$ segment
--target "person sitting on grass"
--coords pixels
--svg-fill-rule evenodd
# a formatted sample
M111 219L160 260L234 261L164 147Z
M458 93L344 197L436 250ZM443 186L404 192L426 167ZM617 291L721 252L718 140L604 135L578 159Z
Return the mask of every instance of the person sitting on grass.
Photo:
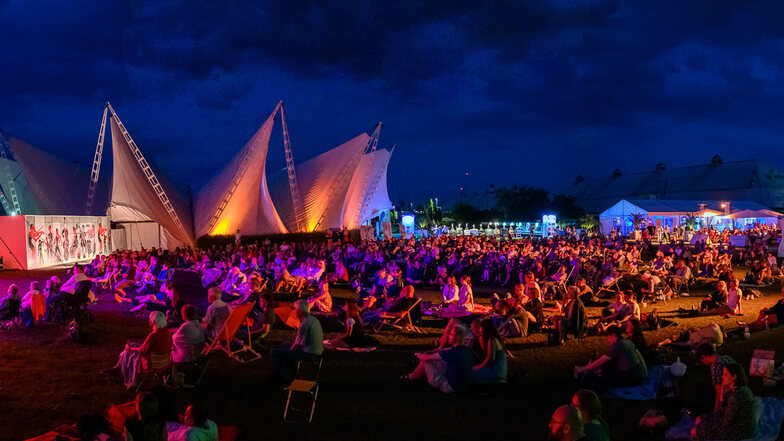
M405 381L410 381L425 378L430 385L445 393L463 392L471 377L473 362L470 350L464 344L467 329L461 324L455 324L450 331L450 347L437 349L427 352L414 354L420 360L415 369L410 373L400 378Z
M491 319L485 319L480 322L479 331L479 340L484 356L482 362L474 366L471 382L478 384L487 384L506 383L507 377L507 363L506 350L504 346L502 338Z
M724 339L724 332L719 324L711 323L700 328L691 328L678 333L658 343L658 347L669 345L676 347L681 347L687 349L695 349L703 343L707 343L715 347L722 346Z
M719 281L717 284L717 289L707 297L702 300L699 310L701 315L708 315L713 314L713 311L724 310L724 307L727 301L727 286L725 282Z
M784 286L782 286L781 292L782 298L778 300L776 304L769 308L765 308L761 309L757 318L752 322L747 323L743 322L738 322L739 326L748 327L751 332L760 331L784 323Z
M182 424L173 422L166 423L166 430L168 434L168 441L218 441L218 428L215 422L207 418L204 411L200 405L193 403L187 407L184 415Z
M125 421L124 428L124 437L125 441L165 441L169 439L164 421L158 417L158 401L155 395L150 392L142 392L137 394L136 399L136 416Z
M381 313L387 313L391 314L409 311L419 298L414 295L415 290L413 285L407 285L402 289L398 298L383 304L380 308L373 310L367 310L362 313L362 319L364 323L368 324L379 323ZM410 312L413 323L418 323L421 319L421 314L419 308L415 308Z
M570 405L564 405L556 409L549 423L549 428L548 439L552 441L582 441L586 440L584 430L584 426L580 410L574 406Z
M620 327L612 327L607 330L607 340L610 346L606 352L599 358L584 366L575 366L574 371L575 375L584 386L599 389L638 385L646 379L648 374L644 359L632 342L623 338Z
M159 293L140 296L135 298L132 302L138 302L138 305L134 307L129 311L133 312L137 312L146 308L147 310L152 311L158 310L165 311L168 307L172 307L167 302L171 296L170 294L173 287L172 281L165 281L162 285Z
M583 422L585 437L585 441L610 441L608 425L602 416L602 405L598 395L594 391L587 389L580 389L572 396L572 405L579 409Z
M746 439L754 437L756 430L756 419L758 407L758 403L753 393L747 384L747 378L742 367L736 363L728 363L722 370L720 395L718 408L713 412L697 417L696 426L692 431L692 438L699 441L716 440L724 440L729 441Z
M345 325L346 323L346 333L340 337L329 340L333 347L354 348L358 348L378 345L378 341L366 335L364 331L364 326L361 318L358 304L355 299L348 299L344 305L344 309L346 316Z
M332 312L333 304L332 297L329 291L329 283L325 281L321 281L319 284L319 291L307 300L311 311L328 314Z
M585 327L586 321L586 314L585 307L577 296L577 289L574 285L567 288L566 301L560 308L562 313L552 317L554 326L559 338L559 343L563 345L570 333L576 336L581 335Z
M628 289L626 292L616 297L616 302L620 299L624 304L612 313L602 318L597 325L597 329L600 333L604 333L608 328L613 326L622 325L627 321L631 319L641 320L641 309L635 298L634 292Z
M532 285L528 287L528 302L524 304L526 312L529 313L529 321L528 332L537 332L541 330L545 323L544 309L544 304L541 299L541 292L538 286Z
M522 305L511 307L506 299L496 303L496 310L498 311L500 322L497 328L499 333L506 338L523 337L527 337L529 321L528 315Z
M457 303L459 299L459 290L456 283L456 278L453 276L449 276L447 279L447 283L444 287L442 291L442 305L447 306L454 303Z
M591 288L587 283L585 277L579 277L576 282L576 284L578 291L578 296L585 306L596 306L600 304L600 299L596 296Z
M722 376L723 370L726 366L736 362L733 358L727 355L718 354L712 345L708 343L702 343L696 349L698 362L703 365L710 366L710 370L711 382L713 386L714 400L714 404L713 408L715 412L719 409L721 402L723 391Z

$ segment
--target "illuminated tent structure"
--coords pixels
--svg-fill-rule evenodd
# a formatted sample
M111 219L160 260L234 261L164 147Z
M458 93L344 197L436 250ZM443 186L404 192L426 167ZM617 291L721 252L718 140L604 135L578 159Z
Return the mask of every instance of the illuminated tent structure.
M355 173L345 199L343 213L342 227L357 228L364 223L379 215L383 211L389 209L392 205L388 195L386 178L388 166L393 150L380 149L364 155Z
M106 213L115 225L125 230L124 238L112 231L113 247L121 249L135 249L157 247L172 249L183 244L194 245L190 216L182 216L190 212L182 207L186 206L178 199L170 199L169 195L174 196L174 192L161 181L151 167L108 102L107 109L111 112L110 123L112 138L112 147L113 169L110 201ZM99 149L95 152L98 158L102 149L102 141L99 137Z
M83 210L84 185L89 175L89 169L81 164L62 160L15 137L9 137L6 146L0 146L3 151L0 157L0 184L2 207L6 214L41 215L84 215ZM106 194L99 195L105 200ZM4 136L0 141L5 141Z
M195 229L197 236L221 234L232 234L237 230L246 235L257 235L287 232L287 228L279 217L268 190L265 169L270 137L276 114L281 107L279 103L276 108L255 134L222 172L210 181L197 196L195 203Z
M303 201L303 221L304 231L318 231L334 228L357 227L371 215L391 206L386 190L386 172L391 152L384 150L375 150L381 125L379 124L373 134L362 133L350 140L324 153L297 165L297 178ZM282 170L270 176L270 192L281 219L290 231L296 231L296 216L287 186L286 171Z

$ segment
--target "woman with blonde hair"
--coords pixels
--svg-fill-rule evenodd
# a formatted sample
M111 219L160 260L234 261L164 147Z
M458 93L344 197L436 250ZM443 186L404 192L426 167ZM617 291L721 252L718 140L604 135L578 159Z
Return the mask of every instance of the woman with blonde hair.
M471 279L469 275L463 275L460 280L461 285L458 292L458 305L463 306L469 311L473 309L474 302Z

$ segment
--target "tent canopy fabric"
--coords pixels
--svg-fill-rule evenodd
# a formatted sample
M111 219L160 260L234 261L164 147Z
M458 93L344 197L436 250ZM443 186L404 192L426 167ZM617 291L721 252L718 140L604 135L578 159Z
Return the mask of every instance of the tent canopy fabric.
M210 234L232 234L239 229L244 234L256 235L287 232L287 228L279 216L268 191L265 169L270 137L278 107L273 112L255 134L222 172L209 182L196 198L195 211L196 232L198 236ZM214 219L218 212L218 218Z
M11 137L8 141L15 159L11 165L22 214L57 215L92 215L103 214L99 208L92 213L85 213L86 199L86 190L90 177L90 165L64 161L15 137ZM105 187L98 187L96 201L108 202L108 194ZM7 183L2 182L3 189L7 190Z
M361 134L343 144L296 166L297 179L304 206L303 218L308 232L316 229L343 228L346 197L359 165L362 161L362 155L371 137L366 133ZM270 193L281 218L289 230L296 231L296 221L285 169L270 175Z
M605 217L626 215L634 213L641 213L651 216L674 216L678 215L683 216L693 215L698 216L709 215L724 215L725 209L721 206L727 202L719 201L685 200L652 200L622 199L600 214L600 217ZM751 201L731 201L730 208L734 211L747 210L756 211L765 210L775 213L758 203ZM704 204L705 209L701 211L700 206Z
M174 193L171 189L163 188L182 224L177 224L157 195L131 149L129 142L122 133L117 116L112 114L110 121L112 137L113 167L111 200L107 212L114 222L129 222L152 221L157 222L172 236L182 243L195 244L192 234L189 229L191 222L190 216L184 217L189 211L182 209L173 197ZM159 181L161 186L165 186Z
M781 216L782 214L772 210L767 209L753 210L747 209L743 210L735 211L727 217L731 219L755 218L776 217Z
M353 177L347 193L344 205L343 226L349 228L357 228L365 222L373 218L382 210L389 209L392 205L387 192L386 174L392 152L383 149L364 155Z

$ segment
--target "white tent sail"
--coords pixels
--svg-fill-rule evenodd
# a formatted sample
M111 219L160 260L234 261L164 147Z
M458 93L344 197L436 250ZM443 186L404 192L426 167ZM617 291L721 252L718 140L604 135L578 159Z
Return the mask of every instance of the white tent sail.
M345 199L343 214L343 226L350 228L358 228L361 224L370 219L381 210L391 208L391 203L387 195L386 180L387 166L392 152L383 149L364 154L355 172Z
M183 218L181 214L188 212L184 210L176 210L167 194L174 194L169 190L164 191L162 185L113 111L110 123L112 137L113 169L111 199L107 213L113 222L133 224L156 222L161 228L143 228L137 224L136 232L151 230L145 233L147 243L131 238L134 245L148 246L164 246L172 248L182 243L191 245L195 243L189 230L188 218Z
M79 164L64 161L17 138L11 137L8 142L13 152L15 160L9 163L19 196L21 214L58 215L67 214L72 215L93 214L84 212L83 204L80 200L84 192L83 187L89 172L88 168ZM7 184L3 183L3 189Z
M367 133L363 133L349 141L297 166L297 177L302 195L304 208L303 218L305 221L306 231L322 230L330 228L340 228L344 225L343 220L344 205L350 185L368 142L371 138ZM285 170L271 176L270 187L272 196L281 219L290 230L296 231L296 222Z
M280 103L265 122L223 171L206 185L197 197L195 206L196 230L198 236L210 234L232 234L239 229L244 235L256 235L287 232L286 227L278 215L268 190L265 169L270 137L276 115L280 107Z

